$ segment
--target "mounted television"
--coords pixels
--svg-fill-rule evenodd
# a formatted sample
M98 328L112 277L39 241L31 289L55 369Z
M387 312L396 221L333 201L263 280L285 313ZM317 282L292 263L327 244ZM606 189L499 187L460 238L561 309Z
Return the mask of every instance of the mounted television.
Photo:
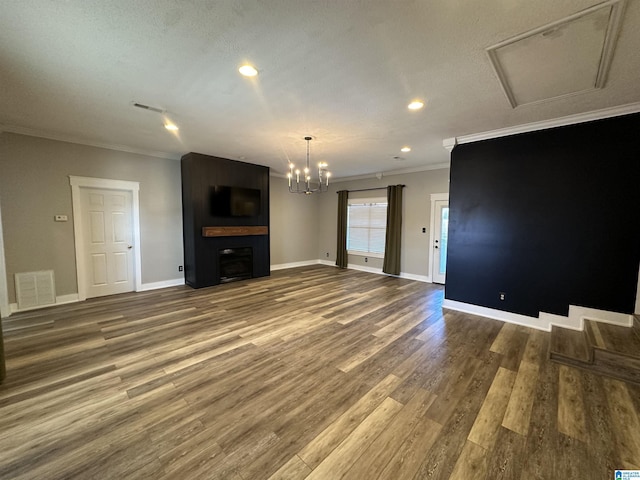
M210 188L210 208L212 216L225 217L251 217L259 215L261 209L260 194L260 190L256 189L228 186L221 186L217 185Z

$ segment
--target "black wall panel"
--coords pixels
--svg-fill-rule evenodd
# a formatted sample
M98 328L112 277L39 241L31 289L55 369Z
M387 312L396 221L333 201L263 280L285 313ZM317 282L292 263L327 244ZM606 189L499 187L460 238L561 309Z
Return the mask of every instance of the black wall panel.
M270 260L269 235L226 237L202 237L202 228L206 226L269 226L269 168L237 161L195 153L188 153L181 158L183 209L183 232L185 263L185 282L195 288L199 288L219 284L220 278L217 254L220 248L253 247L253 277L270 276ZM252 217L217 217L212 215L210 205L210 188L217 185L248 188L260 190L260 214Z
M445 298L453 300L536 317L540 311L567 316L569 304L624 313L634 313L640 251L640 114L626 116L460 145L453 150L451 160L449 236ZM504 301L499 300L499 291L507 294Z

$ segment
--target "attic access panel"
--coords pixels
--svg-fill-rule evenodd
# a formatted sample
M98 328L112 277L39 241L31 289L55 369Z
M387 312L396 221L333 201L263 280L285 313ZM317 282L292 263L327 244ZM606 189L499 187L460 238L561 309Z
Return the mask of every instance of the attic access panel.
M616 41L622 21L622 17L626 0L611 0L504 41L487 49L488 54L503 89L513 107L545 101L586 92L604 87L615 48Z

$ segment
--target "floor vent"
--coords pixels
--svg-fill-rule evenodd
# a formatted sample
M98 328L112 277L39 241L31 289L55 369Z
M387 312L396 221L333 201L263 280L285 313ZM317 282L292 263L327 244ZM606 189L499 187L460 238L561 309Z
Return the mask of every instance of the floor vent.
M46 305L56 304L54 276L53 270L46 270L48 271L28 272L15 274L15 284L18 309L21 310Z

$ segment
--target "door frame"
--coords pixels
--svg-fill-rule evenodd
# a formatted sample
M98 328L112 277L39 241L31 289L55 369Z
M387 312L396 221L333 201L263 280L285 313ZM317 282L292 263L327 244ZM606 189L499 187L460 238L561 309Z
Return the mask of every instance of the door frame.
M0 205L0 318L7 318L10 314L10 307L8 299L7 277L5 257L5 253L2 222L1 209Z
M429 241L429 278L431 283L433 283L434 261L434 245L435 241L434 234L435 230L436 202L437 201L449 200L449 193L438 193L430 195L430 200L431 204L430 209L430 218Z
M86 188L127 191L132 193L132 221L134 276L134 291L139 292L142 288L141 276L140 221L139 196L139 182L75 176L69 176L72 192L73 222L74 230L76 265L78 296L79 301L86 301L86 284L87 266L84 260L85 249L82 223L80 189Z

